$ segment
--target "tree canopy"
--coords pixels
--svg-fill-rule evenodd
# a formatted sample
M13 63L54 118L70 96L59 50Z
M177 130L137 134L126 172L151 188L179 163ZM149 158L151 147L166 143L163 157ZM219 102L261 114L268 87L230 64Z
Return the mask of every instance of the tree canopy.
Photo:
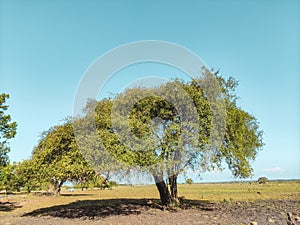
M0 95L0 166L3 166L7 165L8 161L8 154L10 150L8 143L8 140L16 136L17 123L11 121L11 116L4 112L8 109L8 105L5 104L7 99L10 98L8 94L3 93L1 94Z
M152 174L158 189L163 205L178 201L177 190L177 176L188 168L200 172L216 169L222 170L226 164L234 176L242 178L251 176L252 172L251 162L255 159L258 151L262 146L262 132L255 117L238 107L235 92L238 82L232 78L226 80L206 70L203 77L187 82L177 80L152 88L130 88L115 98L103 99L97 102L91 100L85 110L85 117L76 120L82 120L74 126L79 146L88 146L91 142L94 147L82 153L90 164L97 164L102 160L101 167L115 163L127 170L136 169ZM82 135L82 133L89 134L92 138L88 140L89 135ZM80 143L85 136L84 144ZM81 124L90 124L85 127ZM167 178L168 184L164 183Z
M44 184L51 184L57 194L59 194L62 186L66 181L86 182L95 175L95 171L88 165L75 143L74 136L73 127L71 123L67 121L62 125L57 125L45 132L43 134L39 143L33 152L30 160L22 163L27 165L25 169L20 169L20 173L25 174L26 182L28 187L37 185L37 183Z

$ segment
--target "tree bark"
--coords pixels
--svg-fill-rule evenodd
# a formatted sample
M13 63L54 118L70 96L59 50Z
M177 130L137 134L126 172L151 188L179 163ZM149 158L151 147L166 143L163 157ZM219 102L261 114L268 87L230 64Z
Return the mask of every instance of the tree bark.
M160 200L162 205L170 205L172 201L171 202L171 197L170 193L168 189L168 187L163 179L163 177L159 175L153 174L154 179L156 184L157 189L158 189L160 196Z
M172 175L169 178L170 192L172 200L173 203L177 204L179 203L178 194L177 183L177 179L178 175L176 174Z

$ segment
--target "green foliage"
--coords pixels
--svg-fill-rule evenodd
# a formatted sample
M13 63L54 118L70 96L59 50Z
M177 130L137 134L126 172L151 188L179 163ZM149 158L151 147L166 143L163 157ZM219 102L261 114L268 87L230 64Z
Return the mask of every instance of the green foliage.
M10 97L8 96L10 95L2 93L4 94L0 94L0 167L5 166L8 162L8 157L7 155L10 150L9 146L7 141L15 136L16 134L17 123L15 122L11 122L11 117L10 115L6 115L5 112L8 108L8 105L5 105L6 100Z
M261 177L258 179L258 183L261 184L265 184L269 181L267 177Z
M16 133L17 123L15 122L11 122L11 116L4 113L8 109L8 105L5 104L7 99L8 99L10 95L2 93L4 94L0 94L0 188L6 190L6 192L12 191L16 189L20 189L18 184L17 179L14 173L15 167L15 165L13 165L9 164L8 155L7 155L10 150L9 146L8 145L8 140L14 137L15 137Z
M103 183L105 179L104 177L103 179L103 177L96 174L91 180L91 186L94 188L103 188Z
M237 106L237 98L235 94L235 89L238 83L232 78L226 80L206 70L207 81L217 80L221 88L221 93L213 98L222 100L226 114L224 124L220 121L213 121L215 116L211 110L223 106L216 100L212 102L208 95L213 95L216 84L209 83L209 89L205 92L199 84L203 78L186 83L178 80L173 81L156 88L133 88L126 91L114 99L105 99L86 106L86 118L95 118L95 124L98 135L97 139L101 142L101 154L105 152L123 166L129 165L141 169L145 169L149 172L157 171L161 174L177 174L189 167L194 170L203 171L214 169L222 170L225 162L235 177L245 178L252 175L251 162L256 158L257 152L262 146L262 132L259 128L256 118ZM173 98L175 91L179 99L185 99L184 94L188 93L188 98L192 100L196 108L199 122L198 129L193 122L187 123L182 119L174 106L170 103ZM124 130L133 134L132 140L116 134ZM222 145L216 147L211 139L218 136ZM178 155L190 156L189 160L178 160ZM124 119L129 111L129 126ZM95 156L94 151L90 150L86 155ZM207 159L210 152L215 152L214 157ZM193 110L190 108L185 108L186 113ZM113 115L116 106L118 113ZM197 140L189 138L196 135ZM115 119L114 127L111 117ZM136 139L143 140L139 143ZM103 158L99 155L96 159ZM187 103L184 107L190 107ZM134 150L128 146L134 146ZM104 162L102 168L106 166ZM177 90L186 90L182 92ZM156 96L150 93L156 93Z
M113 130L105 129L110 126L110 118L109 114L111 110L112 104L110 100L105 99L98 103L98 102L90 100L87 105L85 110L87 113L85 117L81 118L77 118L73 120L73 125L75 129L76 143L80 149L81 153L92 168L96 170L97 174L108 179L112 173L120 173L125 171L126 169L122 162L117 159L117 157L111 157L122 153L123 146L111 135ZM97 129L96 131L96 126L104 129ZM105 140L107 141L102 141L100 137Z
M111 188L112 187L117 187L118 185L118 183L114 181L110 181Z
M191 185L193 182L194 181L190 178L186 179L186 184L187 184Z
M20 191L21 185L22 185L19 178L16 174L16 164L8 164L0 170L0 190L5 190L7 194L8 193L14 191Z
M154 91L171 99L173 95L169 90L174 90L173 83L171 83L155 90L149 89L142 89L136 88L128 90L118 99L104 99L97 103L95 109L93 105L88 109L86 118L95 118L97 133L102 144L102 146L98 144L101 149L99 157L95 157L96 151L87 151L85 155L90 155L97 159L106 159L103 164L102 169L111 164L117 165L123 169L136 167L143 170L144 169L151 172L159 170L159 166L166 166L171 169L177 161L175 149L180 145L183 145L179 137L184 135L188 136L188 134L184 134L180 131L183 122L178 115L175 108L167 101L158 97L146 97L136 102L129 115L129 128L123 118L127 112L127 107L138 95L149 95ZM133 139L137 138L143 141L135 143L125 138L122 140L116 135L117 129L123 131L127 129L132 133ZM117 128L112 126L111 116L113 104L117 105L123 117L117 115L113 115L116 121ZM133 149L127 146L135 145ZM150 146L157 146L155 149ZM190 142L190 147L194 144ZM88 146L87 144L82 146ZM167 165L169 163L172 165Z
M73 126L67 121L64 125L56 126L44 133L38 145L34 150L31 158L28 162L32 164L32 170L23 169L22 172L28 175L25 182L26 186L33 186L37 183L45 184L50 183L58 195L64 182L68 181L76 181L84 184L94 175L95 171L89 167L76 145L74 137ZM36 182L32 182L31 175L37 178Z
M17 176L20 186L24 188L29 193L33 190L39 189L41 188L42 182L40 178L40 171L39 164L35 162L34 163L34 159L30 160L24 160L21 162L16 166L15 175Z
M74 188L83 190L86 189L91 189L96 188L103 189L107 188L110 189L115 186L117 186L117 184L115 181L111 181L97 174L94 174L94 176L90 177L90 179L86 181L88 182L82 183L79 181L75 182L74 187Z
M203 77L195 79L190 82L175 80L154 88L133 88L126 90L115 98L103 99L98 102L90 100L85 109L85 117L77 118L74 123L77 131L77 137L85 156L94 168L97 168L97 172L115 170L148 172L153 175L163 204L169 204L170 195L176 202L177 196L177 176L188 168L201 173L215 169L222 170L226 164L235 177L243 178L250 177L253 171L251 165L262 145L262 132L255 117L238 107L235 92L238 83L233 77L226 80L204 69ZM163 180L169 179L170 193L167 186Z

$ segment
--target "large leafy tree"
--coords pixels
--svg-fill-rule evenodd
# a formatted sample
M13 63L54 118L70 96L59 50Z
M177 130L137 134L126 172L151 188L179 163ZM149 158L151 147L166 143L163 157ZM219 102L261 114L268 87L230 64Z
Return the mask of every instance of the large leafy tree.
M28 169L22 171L29 176L27 176L27 182L32 183L32 175L34 179L38 173L38 179L40 183L50 183L54 188L55 194L60 194L62 185L68 180L71 181L83 181L90 179L94 176L95 172L86 162L75 143L73 128L69 121L62 125L55 126L43 134L38 146L33 151L30 161L33 164L30 166L35 168L28 171Z
M10 150L9 146L8 145L8 140L14 137L15 137L16 133L17 123L11 121L11 116L4 113L8 109L8 105L5 104L7 99L10 98L8 94L2 93L4 94L0 94L0 166L5 166L8 162L8 155L7 155Z
M119 165L123 165L125 170L135 168L150 173L153 177L160 195L161 201L163 205L178 203L177 184L178 175L189 168L199 172L208 171L212 169L223 169L226 164L234 176L242 178L251 176L252 172L251 162L255 159L258 151L262 146L262 132L259 128L256 118L240 108L237 104L235 90L238 83L232 78L226 80L206 70L204 76L204 83L202 79L185 82L177 80L154 88L134 88L127 90L116 98L112 99L104 99L95 104L88 105L85 111L87 116L80 120L89 120L94 119L94 125L88 128L94 139L96 134L91 130L96 129L99 142L98 147L85 152L85 155L92 163L104 157L108 157L110 162L116 161ZM197 120L195 122L193 112L195 106ZM215 95L215 88L219 87L219 92ZM221 117L223 109L226 115ZM218 83L209 82L212 80ZM206 89L202 84L206 84ZM192 104L187 103L192 100Z

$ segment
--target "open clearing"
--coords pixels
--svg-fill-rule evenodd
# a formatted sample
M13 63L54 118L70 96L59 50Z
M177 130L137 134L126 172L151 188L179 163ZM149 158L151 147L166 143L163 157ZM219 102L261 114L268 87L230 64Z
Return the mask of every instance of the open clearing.
M225 183L203 184L179 185L179 196L183 196L182 205L180 209L172 210L161 210L158 204L159 198L155 185L139 186L120 186L116 187L112 190L93 190L69 192L63 189L61 196L39 196L35 193L28 195L23 193L14 195L1 195L0 202L0 224L87 224L237 224L248 224L254 221L258 224L287 224L287 212L292 213L295 217L300 216L300 181L286 181L282 182L272 182L262 185L255 183L244 182L240 183ZM298 221L294 224L300 224Z

